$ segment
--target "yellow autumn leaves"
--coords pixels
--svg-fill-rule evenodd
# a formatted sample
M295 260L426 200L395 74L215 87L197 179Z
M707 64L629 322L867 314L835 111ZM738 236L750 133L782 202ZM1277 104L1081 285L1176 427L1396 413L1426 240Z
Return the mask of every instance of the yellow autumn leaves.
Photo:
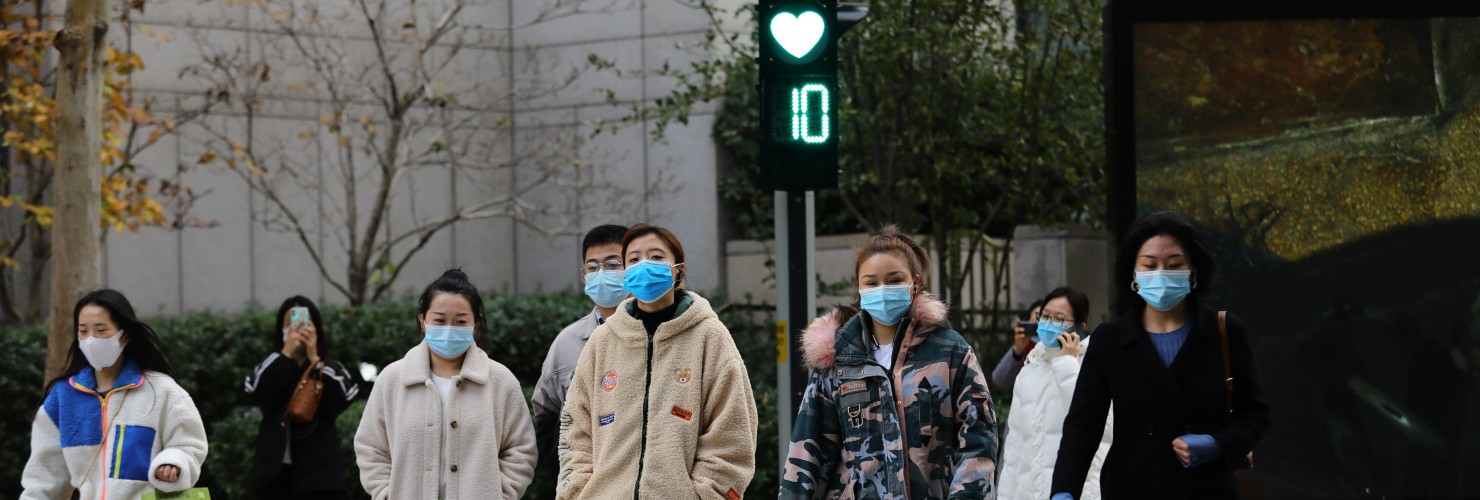
M1420 117L1371 120L1300 138L1266 140L1246 145L1211 148L1152 161L1139 160L1138 204L1182 212L1219 231L1238 232L1250 247L1260 247L1286 259L1296 260L1328 248L1401 226L1480 215L1480 110L1472 109L1440 124L1438 118ZM1261 221L1273 223L1262 236L1257 229Z

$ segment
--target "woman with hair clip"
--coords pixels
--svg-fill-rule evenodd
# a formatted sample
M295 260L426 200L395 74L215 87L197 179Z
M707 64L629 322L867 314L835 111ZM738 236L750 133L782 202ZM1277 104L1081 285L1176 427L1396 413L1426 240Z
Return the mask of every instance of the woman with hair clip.
M1161 211L1139 219L1123 236L1113 272L1131 306L1129 313L1096 329L1082 365L1067 416L1052 479L1053 500L1080 500L1112 406L1114 411L1113 441L1104 463L1099 485L1105 499L1232 499L1238 496L1233 473L1270 425L1270 406L1266 403L1246 324L1234 315L1220 313L1201 301L1216 276L1217 263L1196 229L1183 215Z
M813 372L793 428L791 443L781 482L780 498L925 498L980 499L992 497L997 453L996 420L985 376L969 343L946 323L947 307L926 290L925 276L930 262L924 249L893 226L887 226L859 247L854 268L859 293L853 305L842 307L812 322L802 336L804 361Z
M474 345L475 335L487 331L484 303L479 292L460 269L449 270L426 287L419 300L417 318L423 340L403 357L387 366L376 379L353 441L363 487L374 500L419 498L458 499L520 498L533 478L536 459L536 443L529 410L520 385L511 371Z
M74 308L73 320L76 336L70 347L65 371L46 385L46 397L33 422L31 454L22 474L22 499L59 499L75 489L81 498L137 498L147 491L174 492L190 489L198 479L209 448L202 420L189 394L171 378L172 368L163 353L162 345L155 331L137 318L129 300L114 290L99 290L83 295Z
M622 255L626 263L623 287L634 296L619 304L615 313L593 332L577 363L561 418L560 463L557 491L558 499L673 498L742 499L754 473L758 418L747 370L730 333L704 298L682 288L688 271L683 247L671 230L639 223L622 236Z
M260 424L249 482L259 498L279 500L296 498L328 499L341 497L345 491L343 459L336 420L358 394L358 387L353 374L331 356L331 343L315 303L302 296L294 296L284 301L277 314L272 333L274 348L245 379L244 388L265 416ZM294 422L286 414L301 378L310 370L318 370L323 389L311 422Z

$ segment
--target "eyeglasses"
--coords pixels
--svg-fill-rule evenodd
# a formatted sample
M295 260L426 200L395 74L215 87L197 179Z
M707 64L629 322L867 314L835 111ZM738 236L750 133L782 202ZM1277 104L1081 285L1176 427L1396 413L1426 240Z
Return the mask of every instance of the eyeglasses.
M1041 316L1038 320L1040 324L1047 324L1050 328L1065 329L1072 327L1072 321L1068 319L1049 317L1051 316Z
M598 272L596 271L603 270L612 271L625 269L624 263L619 259L609 259L599 264L595 262L586 262L581 268L587 273Z

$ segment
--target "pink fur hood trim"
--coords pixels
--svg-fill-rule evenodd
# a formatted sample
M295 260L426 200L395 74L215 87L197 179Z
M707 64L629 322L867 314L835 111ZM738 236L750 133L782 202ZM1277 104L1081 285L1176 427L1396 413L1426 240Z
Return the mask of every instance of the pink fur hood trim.
M846 323L844 309L838 308L812 321L803 333L801 343L803 361L809 369L825 370L834 367L836 358L836 344L839 331ZM939 327L947 324L948 306L929 292L917 294L911 305L911 334L932 331Z

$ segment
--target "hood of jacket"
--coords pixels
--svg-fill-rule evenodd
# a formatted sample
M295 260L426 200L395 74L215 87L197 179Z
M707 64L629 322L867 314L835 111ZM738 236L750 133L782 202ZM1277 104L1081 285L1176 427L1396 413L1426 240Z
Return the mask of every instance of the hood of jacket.
M869 318L868 313L861 311L854 313L852 307L839 307L811 322L802 335L802 352L805 365L812 370L827 370L838 364L841 356L844 363L858 363L871 358L871 353L863 336L868 331L863 322ZM950 327L947 319L948 305L929 292L923 292L913 296L907 321L904 344L907 349L923 342L931 333Z
M679 303L674 318L660 325L654 335L654 342L660 342L691 330L702 322L712 319L717 321L718 317L707 300L692 292L681 290L676 293L675 300ZM634 342L640 344L646 343L646 330L641 320L636 318L633 313L638 304L635 298L630 297L617 307L615 314L604 323L611 326L610 330L625 342Z

